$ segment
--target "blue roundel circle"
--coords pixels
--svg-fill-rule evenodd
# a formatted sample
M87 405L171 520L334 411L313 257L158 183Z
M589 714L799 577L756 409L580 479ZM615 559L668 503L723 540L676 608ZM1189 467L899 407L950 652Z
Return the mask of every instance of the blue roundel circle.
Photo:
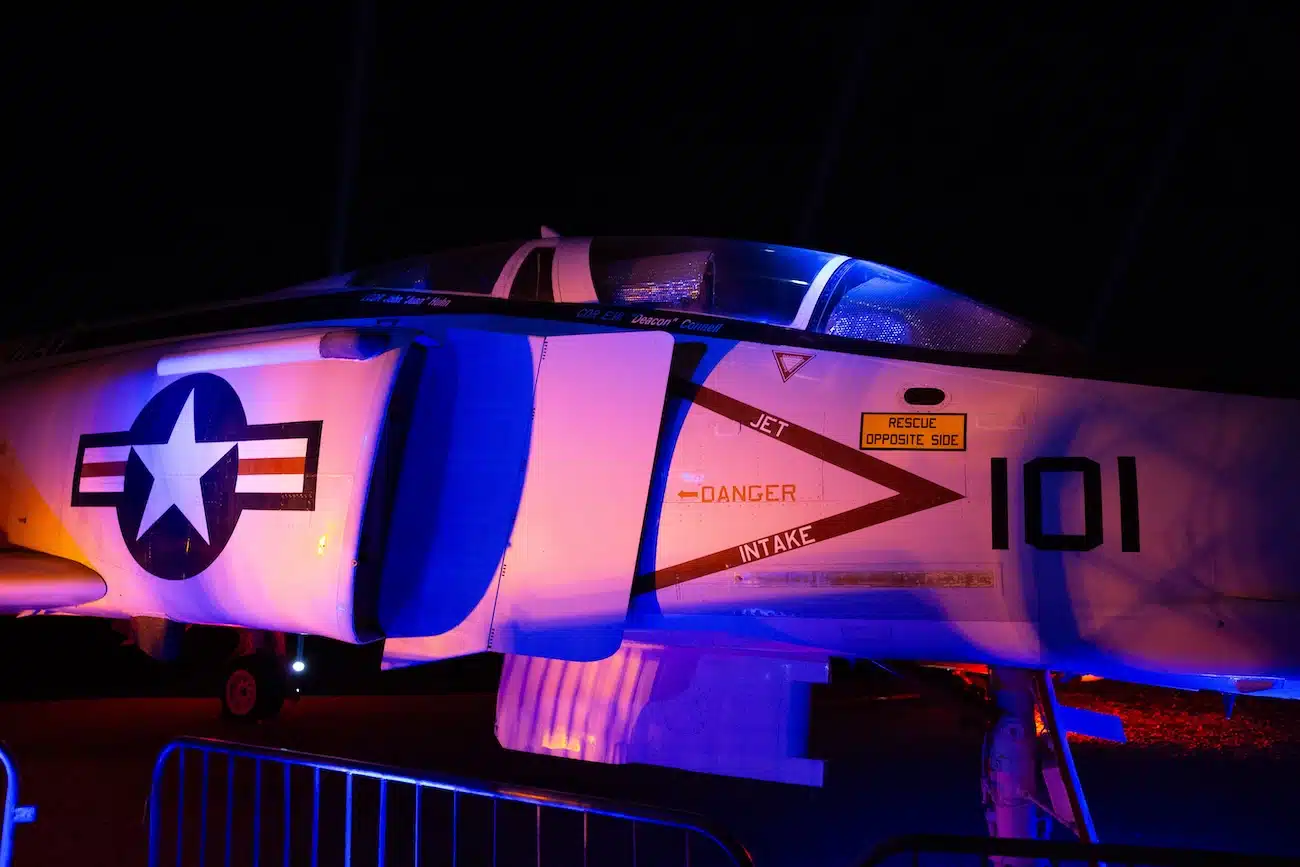
M166 580L183 580L208 569L229 542L240 515L236 494L239 467L238 442L247 427L243 406L231 384L210 372L188 375L164 388L145 405L130 428L132 447L126 464L122 495L116 511L124 542L136 562L149 573Z

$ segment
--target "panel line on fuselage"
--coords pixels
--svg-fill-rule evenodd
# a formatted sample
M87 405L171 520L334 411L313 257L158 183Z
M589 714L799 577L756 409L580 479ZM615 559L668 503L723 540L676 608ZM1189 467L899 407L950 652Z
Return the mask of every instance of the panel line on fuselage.
M436 315L493 315L610 327L663 330L686 337L705 337L982 370L993 370L1255 396L1294 396L1228 383L1183 378L1191 374L1163 371L1146 375L1122 359L1103 364L1094 359L1030 354L982 355L876 342L799 330L786 326L708 314L603 305L505 300L485 295L407 290L355 290L300 297L242 302L215 309L183 310L172 314L81 329L4 345L9 357L0 359L0 375L19 372L27 362L61 359L72 354L154 341L188 338L277 326L312 325L360 319Z

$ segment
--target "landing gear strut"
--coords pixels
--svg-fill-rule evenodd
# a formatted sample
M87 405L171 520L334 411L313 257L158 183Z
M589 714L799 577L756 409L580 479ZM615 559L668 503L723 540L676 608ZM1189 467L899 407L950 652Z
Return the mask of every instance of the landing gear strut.
M1068 828L1083 842L1096 842L1096 836L1063 727L1050 672L997 667L990 669L989 696L998 713L985 739L983 781L985 813L990 836L1002 838L1048 839L1053 819ZM1035 859L998 858L1004 865L1027 865L1036 863Z
M1050 833L1049 819L1034 801L1038 788L1038 741L1035 722L1035 693L1032 672L1016 669L996 669L990 672L990 698L1000 713L985 738L983 790L986 820L990 836L1029 839L1046 839Z

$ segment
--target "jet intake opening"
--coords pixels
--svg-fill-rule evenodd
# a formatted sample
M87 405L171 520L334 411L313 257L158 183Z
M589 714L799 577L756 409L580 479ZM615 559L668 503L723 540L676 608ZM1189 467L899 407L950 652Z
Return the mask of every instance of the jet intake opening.
M641 537L674 340L668 333L651 331L545 337L451 330L429 353L407 436L378 587L378 622L386 640L385 661L390 666L493 650L569 660L601 659L617 651L622 638Z

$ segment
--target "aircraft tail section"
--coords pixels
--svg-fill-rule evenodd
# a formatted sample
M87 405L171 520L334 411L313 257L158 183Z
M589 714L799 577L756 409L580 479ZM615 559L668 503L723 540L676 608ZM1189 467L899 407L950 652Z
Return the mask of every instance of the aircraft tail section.
M385 668L492 650L565 660L597 660L615 653L622 640L672 355L673 337L662 332L614 333L546 337L451 330L429 351L413 402L391 507L375 606L378 630L386 637Z

